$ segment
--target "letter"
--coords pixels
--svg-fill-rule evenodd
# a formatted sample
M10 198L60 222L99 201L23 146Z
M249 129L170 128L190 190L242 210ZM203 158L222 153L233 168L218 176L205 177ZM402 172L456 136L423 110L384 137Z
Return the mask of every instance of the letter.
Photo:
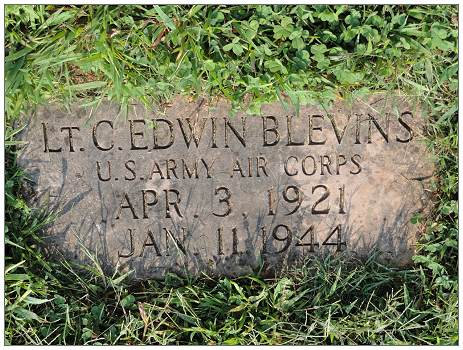
M217 188L216 189L214 193L216 195L220 194L219 193L219 191L223 191L224 194L225 192L225 197L220 199L219 198L219 203L226 203L227 208L225 212L223 214L219 214L214 212L212 212L213 215L221 217L224 217L229 215L232 209L231 208L230 197L231 199L231 191L226 187L222 186Z
M109 125L113 130L113 125L112 121L104 120L100 120L93 128L93 142L96 148L103 151L108 151L112 149L114 145L114 143L111 139L111 145L108 147L104 147L100 145L97 139L97 130L100 125L104 123L109 124Z
M290 159L295 159L297 165L298 159L298 158L294 156L291 156L287 158L284 163L284 167L285 173L289 176L294 176L298 174L298 170L296 168L294 173L290 173L288 169L288 163Z
M181 243L179 239L174 236L167 228L164 228L166 235L166 256L168 256L170 255L169 250L169 238L172 239L177 249L181 251L184 255L187 255L186 250L183 244L184 243ZM186 228L182 227L183 235L185 238L185 229Z
M265 226L261 226L262 238L262 249L261 253L262 255L266 255L267 253L267 245L268 241L267 234ZM272 215L274 215L273 213Z
M183 217L180 212L178 205L180 202L180 198L179 193L177 190L173 189L168 189L170 190L162 190L165 192L166 210L166 218L171 218L170 209L170 205L173 205L178 215L178 216ZM169 199L169 192L172 192L176 194L176 200L172 202Z
M231 202L230 204L231 193L229 189L224 186L221 186L216 188L214 194L217 195L219 194L219 191L223 191L225 193L225 197L219 199L219 203L226 203L227 205L227 209L224 214L219 214L212 212L213 215L218 216L224 217L230 214L231 212Z
M183 169L183 179L186 179L186 175L188 175L188 179L189 177L190 179L194 176L196 178L198 178L197 165L196 159L194 162L194 165L192 170L189 169L184 159L182 159Z
M224 124L224 130L225 148L229 148L228 141L227 125L232 131L244 147L246 147L245 141L246 137L246 121L244 117L241 117L242 125L242 135L240 135L234 127L230 124L230 120L228 118L224 118L225 123Z
M142 190L143 198L143 218L146 219L148 218L147 210L147 206L152 206L156 204L157 204L158 200L157 199L157 195L156 191L149 189L145 189L147 190ZM147 198L147 194L150 193L153 195L153 200L149 202L148 202Z
M233 236L232 241L232 255L234 255L239 254L238 249L238 242L237 229L235 226L233 229L232 227L232 232Z
M329 165L331 164L331 160L329 156L325 155L321 156L321 175L325 175L323 169L325 166L330 176L331 174L331 173ZM325 163L324 159L325 161L326 158L328 162L326 163Z
M221 227L220 226L217 230L217 235L218 251L218 255L224 255L223 250L222 233L223 228Z
M248 157L248 177L252 177L252 158L250 157Z
M402 139L397 136L396 139L398 142L405 143L410 142L413 138L413 133L412 129L408 124L404 122L403 118L405 115L409 115L413 118L412 112L406 111L401 114L401 115L398 119L399 123L406 129L409 135L408 138L404 139Z
M133 219L138 219L138 217L135 212L135 210L130 201L127 193L124 193L124 196L122 200L121 201L119 208L118 213L115 219L119 219L121 214L123 208L124 209L129 208L131 210L133 217ZM126 200L127 204L128 205L123 205L124 199Z
M363 115L355 114L356 116L356 140L355 144L361 144L360 139L360 117Z
M264 116L262 117L263 123L263 145L264 147L271 146L278 144L280 137L278 130L278 123L277 119L273 116ZM271 143L268 142L267 138L267 134L268 132L272 132L275 136L275 140ZM273 120L274 124L274 128L267 128L267 124L266 120L269 119Z
M231 178L233 178L233 175L235 171L236 171L240 172L241 176L241 177L245 177L241 166L239 160L236 160L233 165L232 173L231 174Z
M128 229L130 242L130 252L127 254L122 254L119 250L118 253L118 257L127 258L128 258L134 255L133 237L132 230L133 229Z
M137 136L142 136L142 140L144 136L144 132L143 131L139 132L134 132L134 124L137 123L143 123L141 124L145 125L145 120L141 119L137 120L129 120L130 129L131 149L132 150L137 150L148 149L148 146L139 146L135 145L135 142L134 137Z
M152 232L148 229L146 238L145 239L141 252L139 256L142 257L145 249L145 247L152 246L154 247L157 256L162 256L158 247L156 243ZM148 242L150 239L151 243Z
M273 209L274 202L275 202L273 198L273 188L272 188L267 191L268 195L268 205L269 209L268 214L270 216L274 216L275 214L274 210Z
M49 148L48 143L47 131L46 124L42 122L41 124L42 124L44 140L44 151L45 153L50 152L61 152L62 150L61 146L59 149L53 149Z
M314 242L315 238L314 231L314 225L310 225L309 227L295 245L296 246L310 246L309 252L315 252L314 246L315 247L316 245L318 249L319 248L319 244L318 242ZM304 242L304 238L309 234L310 234L310 242Z
M340 170L341 166L345 165L347 163L346 158L344 155L340 154L336 156L336 174L338 175L340 174ZM341 156L342 158L342 163L340 160Z
M327 238L323 241L322 246L336 246L336 252L338 252L342 251L342 245L347 246L347 243L341 239L341 224L338 224L330 233ZM334 233L337 233L337 237L336 242L328 242L328 240L332 237Z
M309 176L313 175L317 171L317 167L316 162L314 157L310 155L307 155L302 162L302 170L305 175ZM311 158L313 163L313 171L310 173L307 172L306 165L306 160L309 158Z
M159 145L158 142L157 133L158 127L156 127L153 131L153 139L154 145L153 149L166 149L170 147L174 142L173 125L171 121L167 119L161 118L152 121L155 123L163 122L167 124L169 129L170 134L169 141L166 145Z
M199 146L199 142L200 142L205 125L207 118L203 118L202 120L202 124L199 125L199 131L195 128L199 123L195 122L193 126L192 127L190 118L185 118L189 127L189 138L187 135L188 133L184 130L183 121L179 118L177 118L178 123L181 129L187 148L188 148L189 150L192 139L193 139L196 146L197 147Z
M316 209L318 205L324 201L329 197L330 193L329 189L324 185L318 185L313 187L312 188L312 195L319 188L323 189L324 191L323 195L313 204L311 211L311 213L315 215L322 214L328 214L330 210L330 207L328 202L328 207L325 209L319 210L321 209Z
M216 122L216 118L214 117L211 118L212 132L212 144L211 148L217 148L216 139L217 131Z
M266 176L268 177L268 174L266 169L267 163L267 161L265 157L263 156L259 156L257 159L257 177L260 177L260 173L259 170L261 169L265 175ZM260 164L261 159L263 162L263 164Z
M351 169L350 173L356 175L354 174L359 174L361 171L361 167L359 163L355 159L355 157L358 157L360 162L361 158L362 157L358 154L354 154L351 158L352 162L357 166L357 171L355 172L354 173Z
M170 174L171 171L175 177L176 178L178 179L178 177L175 171L176 167L176 163L174 159L169 159L166 161L166 165L167 179L171 179Z
M109 181L111 178L111 165L110 161L107 161L108 165L108 176L105 178L102 177L101 174L100 162L98 161L96 162L97 168L97 174L100 181Z
M339 134L339 131L335 122L335 119L333 115L328 114L328 118L329 118L333 127L333 129L335 133L335 135L338 141L338 145L339 143L340 145L343 138L350 120L351 116L352 115L348 115L348 119L345 126L344 127L341 134Z
M326 143L326 138L323 140L319 141L315 141L313 138L313 131L318 131L322 132L322 126L313 127L313 118L320 118L323 120L324 120L324 116L322 115L309 115L309 137L308 135L309 141L309 145L321 145Z
M371 141L371 122L373 122L375 126L380 133L386 141L388 143L389 122L389 115L390 114L386 113L386 132L382 129L375 118L370 114L368 114L369 118L368 137L368 142L369 144L373 143Z
M201 158L201 160L206 170L207 178L211 178L210 171L212 168L213 163L209 166L205 160Z
M136 179L136 174L133 168L132 168L127 165L132 164L132 166L135 166L135 161L131 160L129 160L125 162L125 166L127 170L129 170L132 174L133 177L131 178L127 178L129 177L125 176L125 180L127 180L131 181Z
M153 174L157 173L159 174L161 179L165 179L161 170L158 163L155 160L153 163L153 166L150 177L149 179L152 180L153 176ZM156 167L156 171L155 169Z
M69 150L70 152L74 152L73 144L72 140L73 134L72 135L72 130L76 130L80 131L80 128L78 127L63 127L62 126L61 131L66 130L68 130L69 144L70 148Z
M280 225L275 226L273 230L272 231L272 237L273 237L275 241L286 242L283 248L278 251L275 251L274 254L276 254L281 253L285 251L290 247L292 240L293 234L291 230L287 225L283 224L278 224ZM282 227L284 228L286 232L286 236L285 237L281 237L277 234L278 230L281 226Z
M304 141L302 141L298 142L292 141L292 135L291 137L292 129L292 116L287 116L287 117L288 141L287 146L297 146L304 145Z

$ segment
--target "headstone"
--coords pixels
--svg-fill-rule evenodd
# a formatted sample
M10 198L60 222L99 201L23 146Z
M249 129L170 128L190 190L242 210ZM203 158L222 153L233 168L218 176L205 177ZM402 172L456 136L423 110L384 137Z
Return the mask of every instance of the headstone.
M422 135L425 122L418 105L398 96L374 95L367 99L350 103L339 101L327 110L321 106L302 106L297 109L277 103L264 105L260 115L230 114L230 104L224 100L191 100L178 96L171 103L148 110L139 104L131 106L127 116L122 115L117 104L104 103L96 109L75 107L43 106L36 111L21 137L27 143L18 159L34 183L35 197L28 199L37 206L45 206L58 213L56 220L45 232L47 246L60 252L68 259L86 263L86 250L96 255L106 269L134 270L137 278L162 277L167 272L198 274L240 275L260 267L266 270L277 270L302 263L311 255L340 254L367 257L377 251L381 260L400 266L410 262L420 227L411 222L414 216L425 213L429 205L427 185L433 174L433 164Z

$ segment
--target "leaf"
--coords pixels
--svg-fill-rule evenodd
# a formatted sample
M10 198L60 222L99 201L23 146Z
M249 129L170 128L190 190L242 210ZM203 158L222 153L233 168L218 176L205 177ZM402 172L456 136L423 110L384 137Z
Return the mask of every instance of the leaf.
M127 308L132 307L135 301L135 297L131 294L128 295L122 299L120 303L123 308Z
M225 17L224 18L224 14L220 11L216 11L214 14L214 16L211 21L211 24L214 25L220 22L223 22Z
M184 314L177 312L176 311L177 316L184 320L185 321L193 325L198 325L198 320L192 316Z
M5 281L22 281L29 280L30 278L30 276L26 274L7 274L5 277Z
M272 51L269 48L267 44L264 44L259 47L259 50L263 50L264 54L268 56L271 56L272 55Z
M416 213L416 214L412 216L411 221L412 224L418 224L421 220L421 215L420 213Z
M454 47L453 43L449 42L450 41L443 40L437 36L433 36L431 40L431 48L436 48L441 50L445 52L446 51L450 51Z
M287 299L287 297L293 294L291 289L295 283L290 279L284 276L277 284L274 291L273 296L273 300L276 304L280 304Z
M437 124L442 124L442 125L448 122L448 119L454 115L458 110L458 106L455 102L454 105L453 103L447 112L446 112L438 119Z
M69 86L68 89L68 90L73 91L80 91L94 89L103 87L107 85L107 83L103 81L92 81L94 82L83 83Z
M15 308L13 311L13 313L17 315L20 318L26 320L35 320L39 321L40 320L39 316L35 313L29 310L22 308Z
M278 25L274 27L274 38L278 40L279 39L285 39L289 37L291 35L292 31L292 26L288 27L280 26L282 25Z
M14 53L10 54L6 57L5 58L5 63L13 61L17 59L26 55L33 50L33 48L27 47L24 48Z
M239 44L233 44L233 45L232 49L235 54L239 56L243 53L243 49L241 45Z
M290 34L289 39L292 40L296 38L300 38L302 34L302 32L300 31L294 31Z
M438 27L439 26L432 26L431 31L431 36L434 37L438 37L439 39L443 39L447 38L449 34L448 33L446 29Z
M331 23L334 22L338 21L338 16L337 14L330 11L331 10L326 10L321 13L318 14L319 19L323 21Z
M354 73L348 70L340 69L335 71L334 72L334 73L337 79L340 83L344 85L352 85L359 82L363 79L363 73L359 72L358 73Z
M223 45L223 50L227 52L228 51L232 50L234 43L230 43L228 44L224 46Z
M234 308L229 310L229 312L238 312L244 309L250 305L246 302L244 302Z
M25 300L25 301L27 304L31 304L36 305L45 303L51 301L47 299L40 299L33 297L28 296Z
M55 294L55 296L53 300L54 300L54 304L58 305L62 305L66 303L66 299L63 297L57 294Z
M54 13L42 24L41 28L44 28L53 26L58 25L63 23L69 19L75 17L75 12L73 11L59 12L64 8L61 8L61 9Z
M291 27L292 29L292 25L293 21L291 17L285 16L284 16L281 21L280 24L283 27Z
M353 27L355 27L359 25L361 16L359 12L355 10L354 10L344 19L345 23Z
M433 81L433 69L432 65L431 60L427 59L425 61L425 70L426 76L428 83L428 84L432 85Z
M215 61L213 61L209 59L209 60L204 61L204 68L207 70L212 71L214 70L216 66L214 62Z
M5 238L5 244L8 244L16 247L20 249L24 250L25 248L11 241L6 237ZM11 144L12 145L16 144L14 142L10 142L6 141L5 144L7 145ZM5 273L6 275L6 272Z
M322 54L329 50L327 49L325 44L315 44L317 45L312 45L310 49L312 54L316 55L317 54Z
M176 28L176 27L171 18L166 15L159 5L155 5L154 8L157 13L161 18L164 24L171 30L175 30Z
M358 29L349 28L349 29L343 32L341 36L345 42L349 42L350 41L358 35L359 31Z
M24 260L23 260L18 263L11 265L7 266L4 273L6 277L7 274L8 275L9 272L12 271L21 265L26 261ZM24 249L23 247L22 249Z
M241 344L241 338L236 338L236 337L234 338L230 338L224 341L223 344L228 345L236 345Z
M247 40L250 41L256 36L259 27L259 23L255 20L252 20L244 31L244 35Z
M287 74L287 70L279 59L273 59L275 60L270 60L265 62L263 66L270 70L270 72L274 73L277 72L282 72L283 74Z
M81 336L84 341L88 340L92 338L93 332L92 330L86 327L85 327L81 330L83 331Z
M303 39L299 37L298 37L292 40L292 47L299 50L304 48L305 46Z

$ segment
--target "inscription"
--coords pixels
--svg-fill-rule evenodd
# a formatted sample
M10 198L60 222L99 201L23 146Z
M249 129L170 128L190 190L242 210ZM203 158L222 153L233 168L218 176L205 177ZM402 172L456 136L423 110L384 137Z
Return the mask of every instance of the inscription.
M263 147L270 147L280 145L282 132L287 136L286 143L281 144L288 147L299 146L322 146L326 144L328 134L335 135L338 144L373 144L374 129L385 143L390 143L390 131L392 123L396 124L394 142L407 143L413 139L413 131L408 121L413 119L413 113L409 111L403 111L398 118L392 118L388 112L381 118L370 113L349 115L345 126L340 130L332 115L323 115L315 114L298 117L292 116L286 116L286 123L279 123L276 116L261 116L262 124L261 138ZM230 148L233 140L233 146L238 145L246 149L247 139L247 118L241 117L239 123L223 117L223 123L218 123L216 118L202 118L198 121L194 121L190 118L176 118L176 124L166 118L157 118L148 120L156 128L147 128L147 120L143 119L128 119L129 149L136 151L159 150L168 149L182 141L187 150L194 146L198 148L203 145L212 148ZM68 126L54 127L53 138L58 145L60 138L68 144L67 148L51 146L52 131L46 123L42 122L43 149L45 153L52 152L75 152L76 145L73 138L82 132L81 127L76 125ZM114 126L112 120L101 120L92 125L92 143L95 148L104 152L111 151L115 147ZM354 126L354 131L348 135L347 130L349 126ZM111 136L102 137L104 131L108 132L111 129ZM297 128L299 135L297 141L295 134ZM119 150L125 149L121 145L117 145ZM181 138L176 131L176 126L180 132ZM219 143L219 134L223 137ZM151 133L151 143L148 136ZM161 139L166 143L161 144ZM220 125L221 133L218 131Z
M138 106L124 118L117 116L117 108L97 109L92 117L73 111L74 118L48 112L31 126L26 166L33 164L39 190L52 192L47 198L65 208L54 229L64 248L81 242L95 250L102 249L107 261L149 276L160 276L167 270L200 272L215 269L221 273L246 270L245 266L279 266L303 255L334 254L346 251L364 254L377 246L395 258L395 252L409 248L409 216L422 209L423 185L407 179L422 178L429 175L429 167L420 165L426 153L420 142L420 115L407 103L386 103L386 98L379 98L370 103L341 104L330 109L301 106L298 114L277 104L264 108L258 117L239 112L230 117L223 107L215 107L203 102L194 105L185 99L179 99L173 106L149 111Z

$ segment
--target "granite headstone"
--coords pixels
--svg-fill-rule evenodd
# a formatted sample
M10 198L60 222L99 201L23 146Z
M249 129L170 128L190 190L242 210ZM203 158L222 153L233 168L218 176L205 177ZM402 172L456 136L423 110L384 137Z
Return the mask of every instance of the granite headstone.
M399 266L410 262L420 228L410 220L429 208L429 181L433 174L433 164L422 135L426 120L420 113L419 103L397 96L373 95L368 98L351 103L337 101L328 110L321 106L302 106L297 110L277 102L263 106L260 115L251 115L241 112L230 114L230 103L221 99L192 99L177 97L169 104L147 109L140 105L130 106L128 115L121 114L119 105L107 102L95 109L49 105L38 108L30 117L30 123L20 137L26 144L18 159L33 181L34 195L28 200L36 206L47 207L57 213L57 219L44 232L47 248L61 252L68 259L86 263L86 250L96 255L106 269L134 270L136 278L163 277L167 271L179 273L233 275L247 273L260 266L268 270L280 269L302 263L310 255L341 254L365 257L378 250L380 259Z

